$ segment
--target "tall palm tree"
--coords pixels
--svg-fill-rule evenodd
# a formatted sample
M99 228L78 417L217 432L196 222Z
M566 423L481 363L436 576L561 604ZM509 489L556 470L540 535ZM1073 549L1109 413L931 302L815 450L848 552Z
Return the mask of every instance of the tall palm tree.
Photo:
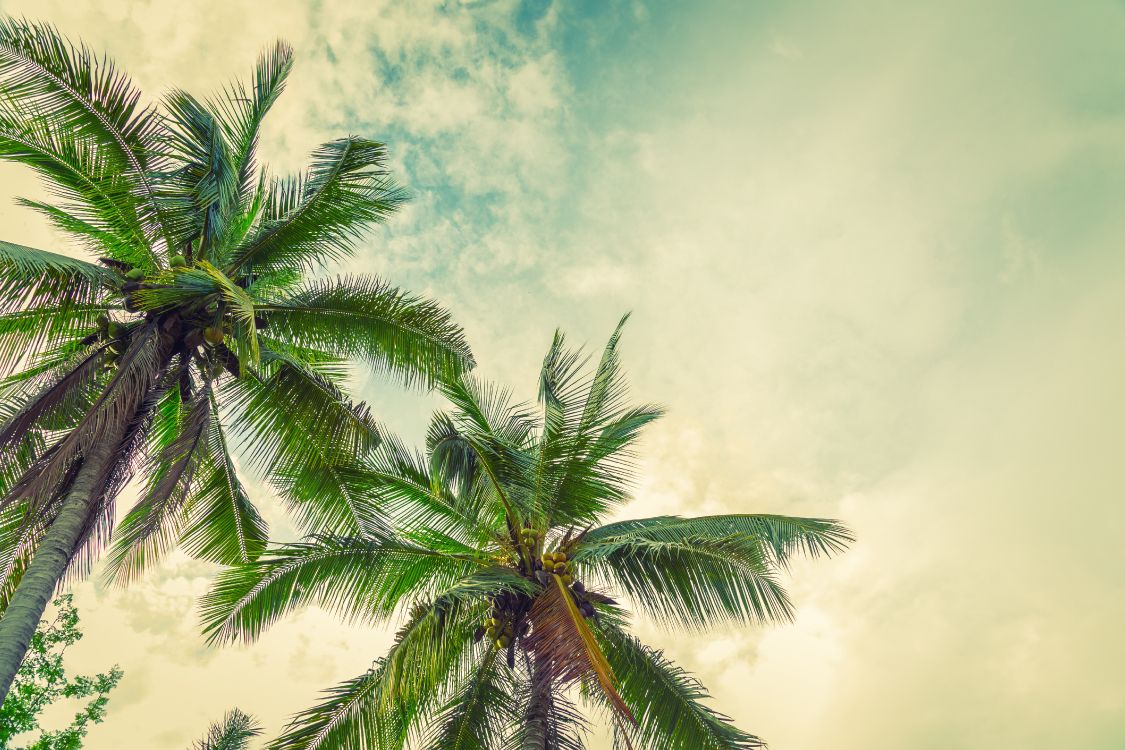
M201 558L225 564L253 561L265 548L267 529L239 480L231 445L267 478L308 526L359 534L369 523L348 478L350 469L379 439L367 409L350 401L341 389L348 359L358 359L414 385L427 385L472 364L461 333L444 310L365 275L312 279L307 274L351 255L356 239L395 210L405 196L388 175L384 145L354 136L320 145L305 175L268 178L254 157L261 122L281 92L291 66L291 48L280 42L259 58L251 85L235 84L204 102L183 91L169 92L160 105L142 106L138 90L111 62L64 40L52 26L0 19L0 158L29 166L42 177L55 202L21 200L93 257L91 261L0 242L0 489L0 677L0 700L6 693L46 603L65 572L83 573L111 534L115 496L138 466L146 479L138 501L118 527L107 575L124 583L177 542Z
M323 702L298 715L271 748L353 750L423 747L433 750L573 750L582 748L586 722L574 698L607 713L621 747L723 750L759 747L761 743L702 702L707 693L697 680L629 633L626 605L666 626L700 632L714 625L789 621L794 609L777 576L795 554L820 555L842 551L853 537L835 520L744 514L685 518L668 516L604 523L606 516L628 499L632 448L641 429L660 415L658 407L627 405L618 354L619 326L591 374L558 333L542 365L538 412L510 404L507 393L465 376L443 387L453 411L435 415L424 456L386 440L359 472L382 518L361 534L322 533L269 551L255 562L225 570L202 601L204 628L212 641L251 640L290 610L312 602L353 620L377 624L400 613L404 621L389 652L364 673L330 690Z
M249 740L262 734L260 726L254 718L236 708L224 715L221 721L211 724L203 738L193 744L191 750L245 750L249 745Z

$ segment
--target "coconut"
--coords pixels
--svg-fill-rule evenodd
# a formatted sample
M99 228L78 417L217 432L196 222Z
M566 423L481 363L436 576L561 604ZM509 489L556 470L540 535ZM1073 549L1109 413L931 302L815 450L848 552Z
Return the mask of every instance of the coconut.
M561 579L564 585L570 586L573 582L573 577L569 574L564 574Z
M490 639L494 639L497 637L498 633L497 629L494 627L488 627L485 631L485 635Z
M175 255L170 258L169 263L172 268L184 268L187 264L186 258L182 255Z
M221 328L213 326L209 326L203 331L204 338L209 344L216 345L222 343L224 339L224 333Z
M139 281L144 278L145 274L144 270L141 268L134 268L130 270L125 274L126 278L132 281Z
M501 635L496 641L497 646L502 649L507 648L511 641L508 635Z

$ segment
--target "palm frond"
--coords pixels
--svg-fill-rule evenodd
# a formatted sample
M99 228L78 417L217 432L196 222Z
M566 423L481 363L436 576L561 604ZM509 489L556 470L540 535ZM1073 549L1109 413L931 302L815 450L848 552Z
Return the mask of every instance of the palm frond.
M261 727L254 718L237 709L233 709L224 716L221 721L212 724L202 739L194 743L191 750L246 750L251 739L262 734Z
M175 220L160 198L150 174L160 163L153 153L160 124L153 109L140 107L140 93L126 76L117 71L112 62L98 57L86 47L70 44L53 26L14 19L1 19L0 24L0 80L8 97L33 109L37 118L50 123L53 130L74 132L97 144L98 149L112 156L119 165L121 174L133 183L135 192L143 198L144 223L151 228L151 236L162 236L169 248L174 247Z
M442 707L435 718L434 729L425 743L427 750L491 750L499 746L503 738L503 730L515 713L509 676L494 648L489 648L477 668Z
M6 242L0 241L0 312L7 312L45 304L66 308L96 303L107 288L115 286L120 278L111 270L74 258Z
M625 405L626 387L620 368L619 342L628 314L621 320L611 336L593 373L586 378L582 373L584 360L579 351L567 349L563 335L557 333L544 361L540 382L540 397L544 410L544 427L539 441L535 480L535 497L552 525L587 525L627 498L628 484L632 474L631 447L642 427L660 417L664 410L652 405L630 408Z
M384 221L405 200L405 194L391 179L385 165L387 153L384 144L356 137L348 137L324 144L312 155L312 165L307 175L300 179L276 180L269 186L261 228L233 257L229 269L263 271L285 268L310 269L350 255L355 243L372 225Z
M122 171L122 167L112 154L78 132L66 128L60 129L37 115L37 110L17 101L0 97L0 159L28 166L41 178L48 192L62 204L54 205L22 199L18 202L46 216L55 227L75 238L90 251L135 266L150 268L154 262L142 218L142 200L133 192L135 185Z
M855 538L851 531L837 520L765 514L727 514L689 518L666 516L630 520L609 524L590 531L584 538L584 545L591 551L605 544L611 545L635 538L643 538L673 542L703 536L722 538L745 536L757 541L776 563L785 564L797 553L814 559L822 555L829 556L842 553Z
M189 501L193 482L206 461L206 451L210 412L208 394L199 391L188 403L179 403L178 389L170 389L164 400L171 401L179 410L173 434L160 452L152 457L148 472L150 479L138 502L120 523L105 573L106 580L126 583L135 579L164 554L180 539L188 522L190 509Z
M320 534L306 542L281 546L252 564L234 568L221 574L201 605L205 633L210 641L252 640L284 614L297 607L312 603L338 613L349 620L381 621L389 617L402 599L445 587L482 563L466 555L430 549L393 537L352 538Z
M617 691L615 675L594 635L569 591L558 576L553 575L544 592L536 598L529 615L532 626L531 633L523 639L544 679L556 685L565 685L581 681L592 681L599 685L606 699L620 715L632 721L632 713Z
M255 153L260 127L265 117L284 89L285 82L292 68L293 56L292 48L286 42L278 41L260 56L255 67L253 85L249 90L239 82L226 88L225 97L211 105L223 126L231 151L231 162L234 167L244 210L249 208L257 182L256 174Z
M265 550L268 538L268 530L266 524L247 494L238 477L228 445L214 393L208 390L209 412L209 427L207 433L207 461L192 495L192 517L190 526L184 531L182 539L185 549L197 557L226 565L243 564L255 561Z
M615 627L604 626L598 629L598 635L616 675L622 696L632 708L637 720L634 726L619 727L621 731L633 737L639 747L657 750L753 750L766 747L761 740L732 726L729 719L704 704L709 694L697 679L666 659L661 652L647 647L634 637Z
M178 167L167 181L183 194L190 197L194 205L190 217L190 237L199 237L199 243L194 254L200 260L213 260L216 246L221 245L227 234L229 222L235 218L239 196L239 176L222 125L208 108L188 93L176 90L165 96L168 135L165 147Z
M48 305L32 307L0 315L0 372L10 371L17 363L34 361L42 353L76 342L96 329L98 316L109 314L109 305L98 304L94 305Z
M472 643L472 635L480 608L467 607L438 611L428 606L410 619L396 634L395 641L385 657L375 662L367 672L328 691L325 700L297 715L271 748L290 750L402 750L412 728L448 682L462 675L459 666Z
M776 577L776 565L767 546L759 536L727 528L722 521L693 523L696 519L687 520L670 517L614 524L618 533L608 534L596 529L584 538L571 558L579 569L628 594L635 605L666 625L702 629L721 622L745 623L784 622L792 620L793 606Z
M257 311L268 318L271 334L297 343L346 357L358 358L398 376L409 384L427 385L454 376L472 365L472 358L460 328L453 322L448 312L433 303L403 292L375 278L367 276L344 276L334 279L311 282L275 301L257 305Z
M259 468L283 495L306 528L352 532L381 525L381 515L369 499L362 474L363 459L379 442L379 433L365 406L352 403L334 384L307 368L297 358L271 352L266 363L268 376L248 368L242 377L225 382L220 395L238 445L249 462Z

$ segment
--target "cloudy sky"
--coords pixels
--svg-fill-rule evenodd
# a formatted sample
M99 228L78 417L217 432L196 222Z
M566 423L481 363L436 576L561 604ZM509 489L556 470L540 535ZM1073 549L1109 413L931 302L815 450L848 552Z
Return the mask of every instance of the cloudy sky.
M1125 5L1120 0L953 2L418 2L307 0L164 2L36 0L0 3L5 12L46 19L116 57L153 96L173 85L204 93L249 69L259 49L278 36L295 44L298 64L269 125L264 150L277 171L298 169L315 144L349 132L387 140L414 203L368 242L354 265L444 301L467 329L483 373L533 398L537 366L556 326L596 347L624 311L633 310L624 348L637 399L666 403L670 414L643 443L643 473L626 514L776 512L839 517L853 525L859 541L845 557L797 566L791 582L800 617L789 627L729 630L689 640L641 624L643 635L704 678L719 709L778 749L1065 747L1074 750L1125 746L1125 596L1125 394ZM198 638L193 601L207 586L212 570L177 556L127 591L85 583L76 588L87 637L73 654L78 669L121 665L127 674L87 748L180 748L230 706L255 713L272 733L328 685L363 671L390 641L387 628L345 627L318 610L293 616L254 646L213 651ZM23 171L0 168L0 230L5 240L58 248L57 238L8 199L38 189ZM397 430L417 439L435 399L402 393L361 372L355 386Z

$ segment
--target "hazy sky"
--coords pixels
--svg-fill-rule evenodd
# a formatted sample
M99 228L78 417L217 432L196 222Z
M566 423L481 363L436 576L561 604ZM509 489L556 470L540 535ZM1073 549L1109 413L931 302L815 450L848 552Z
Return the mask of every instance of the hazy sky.
M642 478L627 515L769 511L843 518L860 539L848 555L794 569L795 625L684 638L641 625L644 636L703 677L720 709L779 749L1054 747L1083 750L1125 747L1125 428L1125 5L1121 2L509 2L166 2L0 2L3 11L49 20L117 58L153 96L173 84L201 93L249 70L258 50L279 35L294 43L298 57L289 88L268 126L264 149L277 170L297 169L315 144L349 132L386 140L415 199L351 264L446 302L467 329L482 372L534 398L536 369L555 326L599 346L623 311L632 310L624 354L638 400L663 402L671 414L644 441ZM106 723L90 732L89 748L180 748L232 705L261 717L271 734L322 689L364 670L389 642L391 628L345 627L318 610L289 618L250 648L208 650L198 636L193 600L206 589L212 569L177 556L127 591L77 586L87 638L73 653L76 668L125 668ZM0 168L0 237L61 249L39 220L7 199L37 189L24 171ZM417 439L435 399L406 395L362 374L356 387L394 427ZM271 505L273 528L291 534Z

